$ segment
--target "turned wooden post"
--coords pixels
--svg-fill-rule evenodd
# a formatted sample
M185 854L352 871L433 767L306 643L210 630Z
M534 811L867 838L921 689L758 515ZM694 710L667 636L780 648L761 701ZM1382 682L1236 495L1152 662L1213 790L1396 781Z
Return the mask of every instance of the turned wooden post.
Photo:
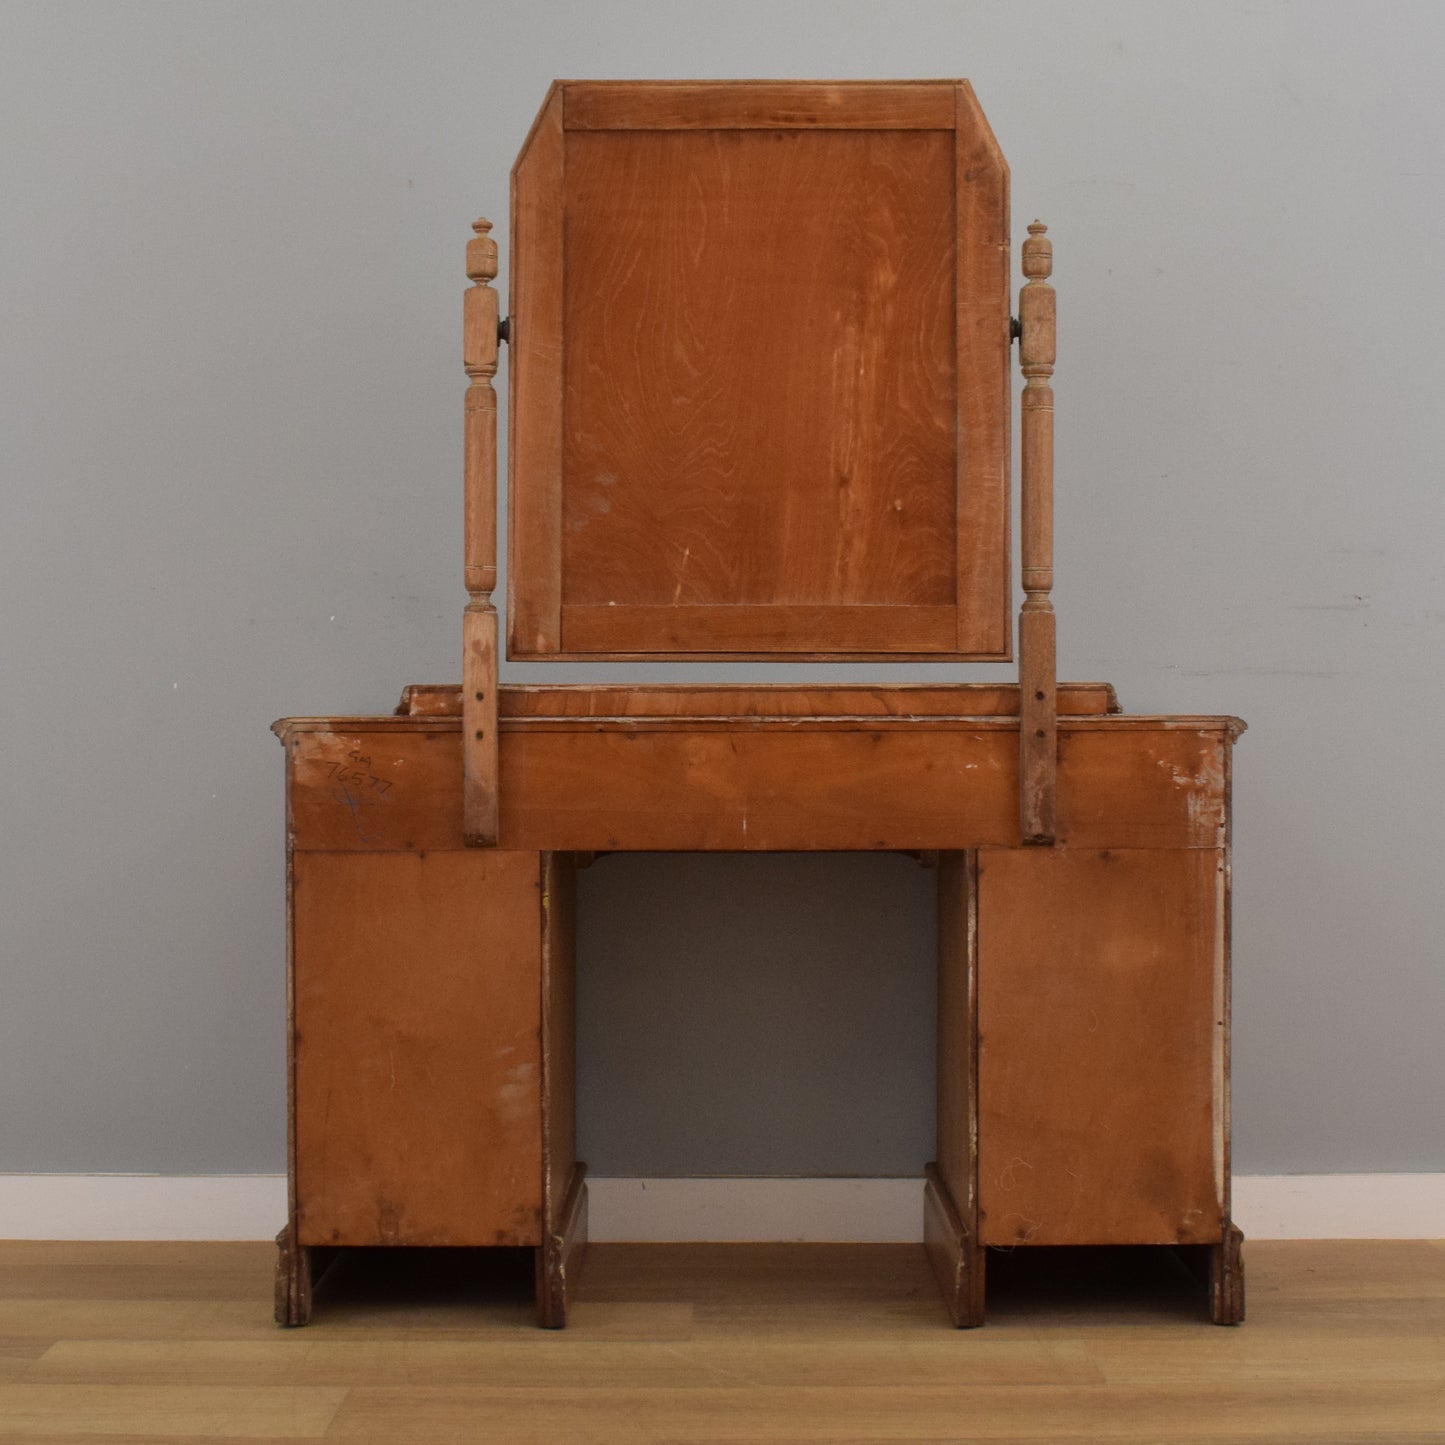
M1050 383L1056 355L1055 293L1048 281L1052 268L1052 247L1043 224L1035 220L1022 247L1022 269L1028 280L1020 292L1020 366L1026 382L1021 401L1021 565L1025 598L1019 620L1021 707L1020 799L1022 841L1027 844L1048 844L1054 841L1057 761L1056 628L1050 592L1053 584L1053 393Z
M467 248L466 269L473 286L464 294L463 363L470 381L465 398L464 470L465 474L464 552L465 582L469 597L463 620L462 709L463 733L463 832L467 845L495 846L498 836L498 735L497 721L498 617L490 598L496 583L496 453L497 403L493 385L498 359L498 298L490 283L498 272L498 253L488 220L478 219Z

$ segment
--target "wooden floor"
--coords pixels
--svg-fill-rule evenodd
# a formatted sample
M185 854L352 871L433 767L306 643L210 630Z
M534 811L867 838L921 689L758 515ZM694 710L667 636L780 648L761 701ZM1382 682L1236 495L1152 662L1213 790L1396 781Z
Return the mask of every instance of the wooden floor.
M989 1326L970 1333L947 1328L921 1248L885 1246L594 1246L573 1326L561 1334L532 1325L529 1260L505 1255L480 1271L473 1257L397 1251L355 1258L318 1301L314 1325L288 1332L271 1325L271 1249L253 1244L0 1244L0 1440L19 1441L342 1440L387 1445L487 1442L1042 1442L1445 1442L1445 1242L1260 1243L1247 1246L1250 1320L1238 1330L1205 1324L1197 1285L1164 1251L1027 1252L989 1255Z

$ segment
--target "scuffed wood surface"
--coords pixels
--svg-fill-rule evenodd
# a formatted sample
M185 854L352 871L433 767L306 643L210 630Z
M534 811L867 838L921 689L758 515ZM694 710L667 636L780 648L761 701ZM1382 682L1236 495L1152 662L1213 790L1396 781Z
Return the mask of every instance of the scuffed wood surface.
M563 653L570 655L688 656L693 660L765 659L772 654L786 654L799 660L826 660L831 656L887 653L900 659L954 657L957 613L952 605L919 605L783 603L747 604L642 604L601 602L563 605L562 616ZM994 661L987 652L973 651L968 656Z
M543 1127L543 1237L538 1258L538 1319L545 1328L565 1325L567 1300L585 1243L585 1189L580 1182L585 1169L576 1158L576 891L575 862L565 854L549 853L542 855L542 1065L541 1100Z
M571 1172L566 1189L549 1223L542 1247L537 1252L536 1302L539 1326L555 1330L566 1326L571 1306L577 1294L588 1245L588 1196L585 1182L586 1166L578 1163Z
M540 865L537 853L469 852L294 854L296 1237L300 1245L537 1245L541 1242Z
M1226 1224L1223 1241L1211 1248L1209 1279L1211 1318L1215 1324L1230 1326L1242 1324L1246 1316L1245 1294L1245 1271L1243 1253L1244 1235L1238 1227L1230 1222Z
M953 140L950 132L857 132L831 130L577 135L567 138L563 648L594 650L733 651L768 624L768 615L705 646L707 612L676 640L656 636L659 608L777 609L764 642L785 652L828 646L826 630L805 621L812 607L951 607L954 595L955 417L953 336L946 320L953 289ZM843 650L889 650L885 616L875 640ZM614 622L599 639L607 617L572 611L596 603ZM793 646L783 634L796 618L803 626ZM952 650L947 617L941 650Z
M1045 846L1053 841L1058 827L1058 721L1054 672L1056 649L1056 619L1052 610L1029 609L1026 603L1019 622L1021 694L1023 700L1020 735L1020 829L1023 842Z
M479 218L467 248L467 276L474 283L464 295L463 360L469 384L465 399L464 468L464 578L469 597L463 620L462 649L464 741L463 812L466 838L471 845L495 845L497 833L497 744L498 616L490 598L496 583L497 481L497 401L493 386L498 357L498 298L490 283L498 272L498 253L489 222Z
M966 1223L935 1166L929 1165L926 1170L924 1201L924 1246L951 1323L958 1328L976 1328L985 1322L985 1252L978 1241L976 1229Z
M1060 848L979 852L979 1186L984 1244L1213 1244L1221 1239L1226 1205L1215 1145L1225 1103L1215 1085L1224 1019L1218 1015L1216 982L1223 972L1224 850Z
M939 854L937 888L938 969L937 1044L936 1170L954 1211L961 1217L971 1239L977 1239L977 1008L978 1002L976 856L970 852L948 852Z
M566 130L807 128L848 129L952 129L954 124L954 85L946 81L886 82L765 81L653 82L571 82L564 85Z
M915 1245L593 1245L568 1339L545 1337L528 1327L530 1288L498 1279L460 1300L454 1289L419 1298L414 1282L362 1271L321 1328L300 1340L276 1330L267 1317L269 1243L0 1242L0 1335L7 1343L0 1408L8 1430L26 1439L123 1445L325 1437L377 1445L535 1445L559 1441L606 1445L727 1440L729 1445L990 1440L1026 1445L1183 1445L1437 1445L1445 1412L1445 1247L1425 1241L1252 1242L1250 1327L1219 1332L1199 1323L1197 1285L1158 1251L1064 1264L1029 1251L989 1256L992 1327L962 1340L944 1325L924 1252Z
M1007 167L966 83L565 84L555 85L514 169L510 654L521 657L952 657L1003 660L1011 654L1007 561L1009 297Z
M561 87L553 86L513 169L511 206L508 479L508 634L510 655L556 652L560 646L562 455L562 358L564 154Z
M1018 846L1018 723L1007 719L758 719L709 722L696 719L503 719L501 726L501 847L517 849L923 850ZM375 850L461 847L459 726L454 718L293 719L282 726L293 766L290 802L293 844L297 849ZM1230 719L1070 719L1061 724L1059 838L1080 847L1216 848L1225 834L1225 756L1235 725Z
M911 684L827 686L792 684L725 685L649 684L610 686L591 684L503 684L498 691L501 717L615 717L630 716L745 717L764 716L837 717L841 716L956 717L1019 716L1021 691L1017 683L993 684ZM396 711L396 716L445 717L461 714L460 686L456 684L407 685ZM1058 685L1059 711L1066 715L1098 715L1120 712L1113 686L1102 683L1067 683Z
M473 846L491 846L497 842L499 802L499 732L497 711L498 617L491 603L471 603L464 610L462 633L464 682L462 691L463 751L462 807L466 840Z
M955 299L955 331L959 353L956 402L961 443L955 459L961 518L968 521L957 528L955 555L957 599L970 599L958 612L956 646L960 653L981 652L1008 661L1013 649L1011 577L1007 549L1009 526L1012 400L1010 277L1010 172L1001 150L967 81L955 87L955 203L958 277Z
M317 731L295 719L283 725L288 767L288 833L293 848L332 851L410 851L463 847L461 728L460 721L454 718L334 719Z
M1021 400L1021 578L1026 593L1019 620L1020 678L1022 703L1020 797L1022 835L1026 843L1049 844L1056 830L1057 751L1056 620L1050 594L1053 583L1054 395L1050 384L1056 352L1055 294L1047 279L1052 270L1052 249L1041 222L1033 222L1023 248L1023 270L1028 279L1019 296L1020 367L1026 381Z

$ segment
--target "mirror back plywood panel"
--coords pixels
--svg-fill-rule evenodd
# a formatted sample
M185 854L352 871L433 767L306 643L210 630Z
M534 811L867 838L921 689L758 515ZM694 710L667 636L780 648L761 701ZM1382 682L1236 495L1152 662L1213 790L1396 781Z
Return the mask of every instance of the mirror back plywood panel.
M1009 654L1007 538L1008 372L1007 171L966 86L939 84L583 84L555 86L514 173L511 650L512 656L1006 658Z

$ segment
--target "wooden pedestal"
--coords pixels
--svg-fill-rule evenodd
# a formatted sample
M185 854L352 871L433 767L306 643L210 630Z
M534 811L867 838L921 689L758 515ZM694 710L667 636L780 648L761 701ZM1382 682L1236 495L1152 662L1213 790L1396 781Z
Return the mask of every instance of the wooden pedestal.
M277 1319L285 1325L304 1324L310 1318L313 1286L337 1249L359 1246L526 1246L536 1250L539 1320L560 1327L585 1242L585 1188L573 1144L572 866L564 855L534 852L308 849L293 842L290 864L290 1221L278 1240ZM356 754L335 790L350 811L381 757Z

